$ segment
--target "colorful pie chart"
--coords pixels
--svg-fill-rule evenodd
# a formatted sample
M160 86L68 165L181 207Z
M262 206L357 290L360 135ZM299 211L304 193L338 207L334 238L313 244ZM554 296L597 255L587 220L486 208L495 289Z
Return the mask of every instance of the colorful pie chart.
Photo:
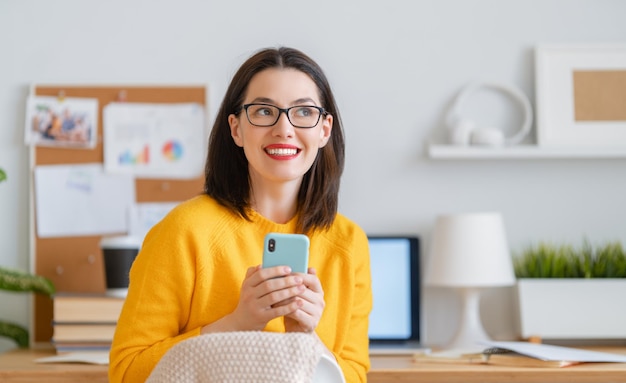
M167 141L164 145L162 150L164 157L168 160L172 162L178 161L182 157L183 153L183 147L179 142L171 140L173 141Z

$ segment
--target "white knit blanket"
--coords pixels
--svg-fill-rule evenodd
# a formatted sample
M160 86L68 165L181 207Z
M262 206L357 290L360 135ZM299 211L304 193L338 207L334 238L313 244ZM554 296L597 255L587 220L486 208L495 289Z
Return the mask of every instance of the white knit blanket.
M207 334L185 340L172 347L161 359L148 378L147 383L199 383L251 382L266 383L311 383L318 363L323 351L323 346L313 335L302 333L276 333L256 331Z

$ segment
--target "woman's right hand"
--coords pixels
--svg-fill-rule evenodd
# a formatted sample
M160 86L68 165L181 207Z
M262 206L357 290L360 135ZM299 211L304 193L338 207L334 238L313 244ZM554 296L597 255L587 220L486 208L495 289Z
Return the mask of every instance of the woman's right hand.
M302 301L293 299L305 291L303 278L296 274L291 274L291 269L286 266L279 266L263 268L260 265L248 268L245 278L242 284L238 305L232 313L218 321L203 327L202 333L229 331L258 331L263 330L268 322L275 318L287 315L294 312L300 308Z

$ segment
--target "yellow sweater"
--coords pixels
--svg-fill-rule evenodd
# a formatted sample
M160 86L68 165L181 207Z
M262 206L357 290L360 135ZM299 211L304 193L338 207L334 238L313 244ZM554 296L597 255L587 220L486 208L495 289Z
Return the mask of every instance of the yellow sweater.
M118 322L110 354L109 382L143 382L164 354L176 343L199 334L202 327L215 321L232 312L237 305L242 282L248 267L261 264L264 235L269 232L293 233L295 229L295 219L285 224L274 223L252 211L250 222L222 207L210 197L203 195L180 204L149 232L131 269L129 291ZM309 266L316 268L324 291L325 309L316 331L319 337L334 354L344 373L347 382L365 382L369 365L368 342L368 318L372 305L369 253L366 234L354 223L339 214L328 231L317 231L311 237ZM265 331L284 332L283 322L278 318L268 323Z

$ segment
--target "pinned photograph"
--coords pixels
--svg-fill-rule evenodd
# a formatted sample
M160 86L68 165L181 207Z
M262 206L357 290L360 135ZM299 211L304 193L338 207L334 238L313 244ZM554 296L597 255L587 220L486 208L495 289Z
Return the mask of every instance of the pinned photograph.
M30 96L27 101L27 110L25 134L25 141L27 145L55 146L65 147L90 148L95 147L97 138L97 128L98 100L89 98L71 98L44 96Z

